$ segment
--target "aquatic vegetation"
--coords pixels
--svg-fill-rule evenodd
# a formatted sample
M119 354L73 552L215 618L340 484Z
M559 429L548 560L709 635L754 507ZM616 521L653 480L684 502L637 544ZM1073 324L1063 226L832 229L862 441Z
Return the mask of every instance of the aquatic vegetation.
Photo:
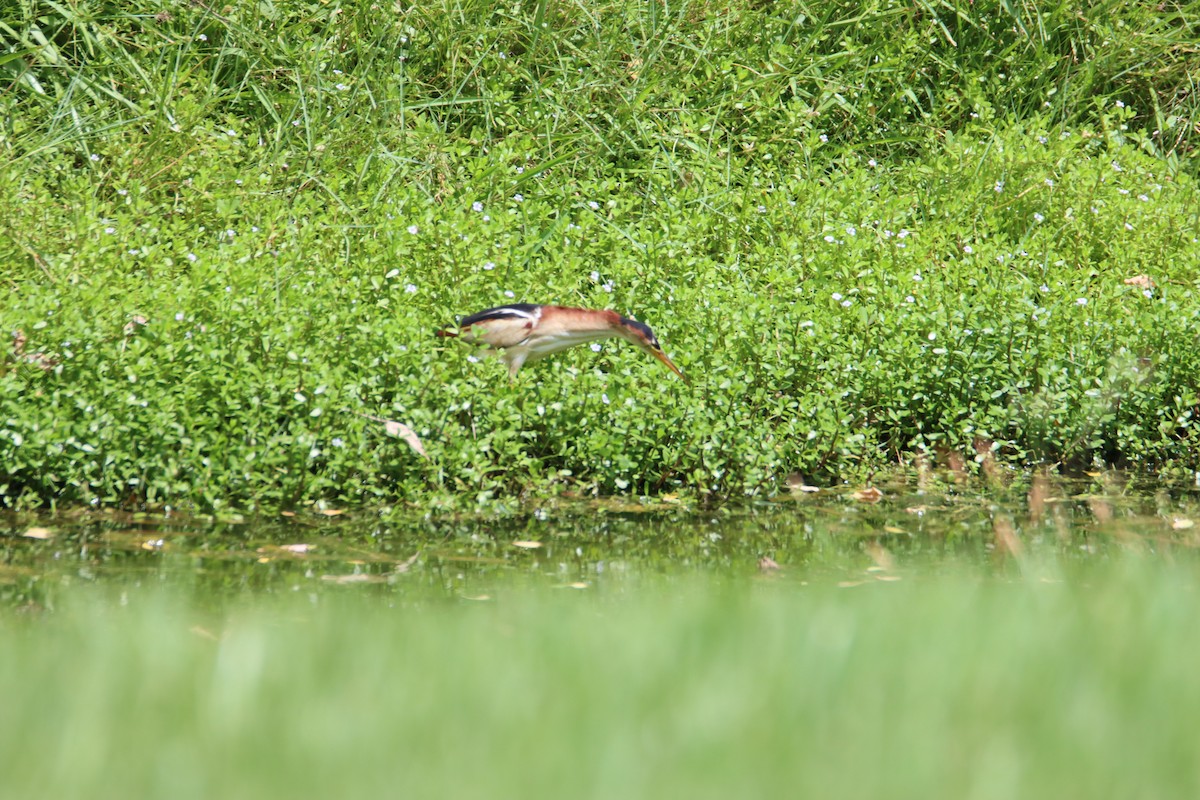
M112 11L83 3L6 23L22 54L0 65L13 90L2 95L0 277L8 293L0 312L0 362L0 503L180 506L211 510L389 503L458 507L569 494L668 493L711 500L778 494L791 473L825 485L939 457L1011 467L1121 465L1189 472L1200 466L1194 442L1200 368L1194 347L1200 253L1190 104L1178 43L1197 39L1182 15L1109 4L1091 16L978 3L956 16L934 7L848 4L706 13L703 6L604 6L599 17L539 3L535 17L452 3L395 14L365 3L304 10L249 5L218 14L202 5ZM651 319L692 386L602 347L526 368L511 388L501 370L428 335L456 312L514 301L606 308ZM391 434L406 426L428 457Z

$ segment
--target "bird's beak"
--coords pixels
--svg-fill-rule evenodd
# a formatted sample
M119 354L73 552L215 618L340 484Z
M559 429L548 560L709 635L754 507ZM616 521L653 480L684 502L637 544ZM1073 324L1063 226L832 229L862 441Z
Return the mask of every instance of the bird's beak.
M651 350L652 355L664 364L687 383L690 383L687 377L681 371L662 350Z

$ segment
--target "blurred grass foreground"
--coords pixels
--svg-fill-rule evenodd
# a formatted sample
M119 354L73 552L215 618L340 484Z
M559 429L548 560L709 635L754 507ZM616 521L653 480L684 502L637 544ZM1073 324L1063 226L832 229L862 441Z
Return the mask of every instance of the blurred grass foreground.
M49 617L0 616L0 704L0 792L11 798L435 796L472 797L728 797L732 795L941 798L1188 797L1200 789L1194 731L1200 700L1194 675L1195 611L1200 600L1192 571L1127 560L1066 581L981 579L966 572L845 588L782 576L724 584L661 578L615 594L508 586L488 600L445 602L414 593L286 595L214 610L210 599L134 588L118 593L76 591Z
M143 0L122 4L7 2L0 33L0 503L240 510L332 503L467 507L545 496L639 493L718 501L775 495L790 474L824 486L946 454L1005 467L1130 468L1188 475L1197 468L1199 200L1196 184L1195 10L1190 4L806 3L435 2L401 6L366 2L214 4ZM430 336L457 316L513 300L612 308L650 323L693 383L689 388L618 343L564 354L526 371L511 388L498 366ZM428 457L409 447L388 421L407 425Z

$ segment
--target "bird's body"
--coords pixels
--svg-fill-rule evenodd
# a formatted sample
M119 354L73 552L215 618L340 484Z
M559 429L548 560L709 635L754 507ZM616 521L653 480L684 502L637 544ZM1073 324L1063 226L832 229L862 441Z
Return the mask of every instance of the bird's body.
M498 352L509 368L510 376L515 376L523 364L580 344L608 338L623 338L637 345L661 361L682 378L682 373L665 354L652 331L643 323L622 317L612 310L595 310L523 303L487 309L464 318L458 326L458 332L438 331L439 336L460 336L467 342L483 344Z

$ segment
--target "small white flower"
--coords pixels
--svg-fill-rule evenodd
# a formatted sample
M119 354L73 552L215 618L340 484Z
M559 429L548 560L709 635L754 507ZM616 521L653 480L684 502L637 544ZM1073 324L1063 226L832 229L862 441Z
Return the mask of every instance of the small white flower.
M195 263L197 261L197 257L193 252L189 252L186 257L189 262Z
M927 337L929 341L935 341L936 339L936 333L934 332L930 332Z
M97 154L93 153L89 157L91 161L95 162L99 162L101 157Z
M310 449L309 458L318 458L321 454L321 450L315 446Z
M1153 294L1153 290L1148 288L1143 290L1143 295L1147 298L1152 298Z
M918 272L912 276L912 280L915 282L919 282L923 280L922 276L920 272Z
M486 223L486 222L490 222L491 218L490 219L490 215L484 214L482 217L482 221Z
M915 297L911 295L907 295L905 298L905 302L909 304L915 303Z
M513 198L516 202L520 203L523 202L524 198L522 194L518 193L516 194L515 194Z
M830 235L825 235L824 240L828 243L833 243L836 241L834 236Z
M819 139L822 143L826 143L828 142L828 138L826 134L823 133L819 135Z
M339 437L334 437L330 443L333 447L337 447L340 448L344 446L344 440Z
M418 290L417 286L411 283L407 283L404 288L406 293L412 294L417 292Z
M1117 100L1115 103L1116 107L1120 108L1124 108L1125 106L1124 102L1121 100Z
M997 180L994 185L994 192L999 193L1003 191L1005 183L1003 180Z
M1082 306L1086 306L1088 303L1088 299L1084 297L1080 297L1075 300L1076 305Z
M1149 197L1145 194L1138 194L1138 199L1143 202L1147 202L1149 201Z
M846 226L846 233L850 236L855 236L857 232L856 228L853 226Z
M589 276L592 282L599 282L600 277L598 271L592 271Z
M1053 180L1047 177L1044 181L1045 185L1049 187L1053 188L1054 184Z
M897 237L903 239L908 236L910 232L906 229L902 229L897 233Z
M606 393L602 393L601 398L603 403L607 405L608 404L610 404L610 400L607 394Z
M120 196L127 196L128 194L128 190L122 188L117 190L117 194Z
M759 214L761 214L765 213L767 209L764 205L758 205L756 209Z
M1123 170L1119 163L1114 160L1111 164L1113 170L1117 172L1122 172Z
M598 343L593 343L589 346L593 352L600 352L603 346Z
M486 261L482 268L486 271L491 271L496 267L495 263L491 261Z
M848 308L852 305L852 301L848 299L843 301L842 301L841 305L846 308Z
M877 166L877 162L874 158L870 158L867 163L868 163L868 166L873 168Z
M964 245L963 248L963 252L967 254L972 254L973 252L973 248L969 245Z
M346 84L342 83L337 83L335 86L336 89L340 91L344 91L349 88Z
M516 166L515 170L517 174L523 174L525 167L523 166Z
M843 299L843 295L837 292L833 292L831 296L834 301L840 301Z
M483 204L479 201L475 201L472 205L472 210L476 212L482 212L483 208Z
M1035 212L1033 216L1036 222L1040 223L1044 221L1044 217L1041 213Z
M207 41L208 39L207 35L202 33L198 35L197 39L201 41Z
M612 281L608 281L601 285L602 290L608 293L612 293L614 290L614 284Z
M299 403L304 403L307 399L305 395L300 392L295 392L294 397L295 401Z
M1132 224L1128 222L1127 221L1124 225L1124 226L1126 230L1132 231L1134 228Z
M413 224L413 225L408 226L407 230L409 234L414 235L418 235L419 229L417 225Z
M588 206L593 210L598 210L600 206L596 201L588 201Z
M1046 136L1039 136L1038 139L1039 143L1044 144L1042 145L1047 144L1048 140Z
M111 235L116 233L116 231L115 227L110 226L105 228L105 233Z
M515 293L510 290L506 290L503 295L510 299L515 297Z
M184 312L177 312L174 317L177 322L183 322L185 318Z
M1123 195L1127 195L1131 192L1127 189L1123 188L1118 188L1118 193Z

